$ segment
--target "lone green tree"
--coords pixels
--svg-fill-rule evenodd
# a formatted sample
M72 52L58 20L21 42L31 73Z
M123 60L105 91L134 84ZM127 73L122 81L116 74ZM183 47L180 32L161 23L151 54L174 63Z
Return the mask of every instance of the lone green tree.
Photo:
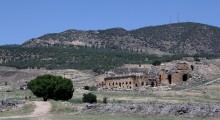
M68 100L72 98L74 90L73 88L73 84L71 80L66 78L64 78L60 76L46 75L41 75L43 76L38 76L38 77L30 81L27 85L28 89L30 89L33 93L35 95L38 97L42 97L44 101L47 101L47 99L62 100Z

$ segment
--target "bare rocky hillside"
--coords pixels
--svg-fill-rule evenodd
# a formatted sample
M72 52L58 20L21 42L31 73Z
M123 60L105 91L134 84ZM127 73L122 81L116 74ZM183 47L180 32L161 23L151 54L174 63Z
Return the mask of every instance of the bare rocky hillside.
M66 46L70 45L85 46L102 48L119 49L137 51L142 51L155 54L205 54L209 53L215 54L220 51L220 46L219 42L220 38L220 28L208 25L197 23L185 22L187 23L179 23L163 25L146 27L129 31L122 28L115 28L104 30L95 30L97 31L92 30L88 31L74 30L69 30L59 33L47 34L40 37L32 39L24 43L22 46L26 47L43 46Z

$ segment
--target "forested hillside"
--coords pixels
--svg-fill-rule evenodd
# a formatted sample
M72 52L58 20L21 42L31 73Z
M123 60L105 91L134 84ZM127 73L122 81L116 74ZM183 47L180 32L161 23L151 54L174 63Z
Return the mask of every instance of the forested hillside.
M0 47L0 65L5 66L9 66L19 68L21 69L26 68L34 68L57 69L75 69L84 70L89 69L99 73L103 73L103 72L116 67L120 66L124 64L135 63L137 64L142 63L147 63L146 59L150 57L151 58L157 58L153 55L149 55L144 53L140 53L120 51L116 51L104 49L99 49L80 47L69 47L65 48L59 47L42 47L28 48L17 46L2 46L4 47Z

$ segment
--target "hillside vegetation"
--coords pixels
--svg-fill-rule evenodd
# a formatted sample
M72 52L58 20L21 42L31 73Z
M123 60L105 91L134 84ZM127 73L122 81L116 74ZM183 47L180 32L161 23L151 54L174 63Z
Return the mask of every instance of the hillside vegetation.
M187 22L185 23L178 23L163 25L146 27L129 31L122 28L115 28L103 30L95 30L97 31L92 30L88 31L74 30L69 30L59 33L47 34L40 37L32 39L24 43L22 46L28 47L39 46L67 46L71 45L84 46L99 48L117 49L122 50L130 51L147 52L151 54L186 54L190 55L199 54L219 54L220 50L220 28L204 24Z
M69 47L65 48L59 47L43 47L27 48L16 46L2 46L4 47L0 47L0 59L1 63L0 65L4 66L8 66L15 67L20 69L29 68L35 68L58 69L77 69L82 70L89 69L99 73L103 73L103 72L125 64L133 63L137 64L142 63L147 63L146 58L150 57L151 59L157 58L153 55L150 55L143 53L128 52L122 51L118 51L99 49L79 47Z
M112 69L116 68L125 64L139 64L154 63L155 61L164 62L169 62L169 61L182 59L182 57L187 57L191 55L168 55L158 56L150 54L144 53L132 52L117 50L105 49L101 48L79 47L72 46L66 47L32 47L10 46L0 46L0 66L6 66L15 67L21 69L32 68L32 69L36 68L40 69L41 68L50 70L55 69L69 69L88 70L92 70L97 73L103 73ZM190 57L198 57L215 58L219 55L208 54L203 54L199 55L195 55Z

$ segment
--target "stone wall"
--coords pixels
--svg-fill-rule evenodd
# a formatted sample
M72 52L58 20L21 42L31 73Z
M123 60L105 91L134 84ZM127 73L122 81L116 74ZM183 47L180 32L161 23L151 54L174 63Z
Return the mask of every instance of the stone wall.
M158 83L161 85L167 85L171 84L174 85L179 83L183 81L187 81L190 77L192 75L190 75L192 72L191 66L186 63L177 63L176 70L174 71L167 71L162 69L159 73Z
M134 87L134 81L133 77L129 77L125 78L121 78L112 80L106 80L106 87L109 89L133 89Z
M105 79L104 82L100 82L99 81L98 86L105 90L132 90L141 86L145 86L149 84L148 82L148 78L145 76L123 76L121 77L114 77Z
M164 85L169 84L168 77L168 75L165 70L161 70L159 74L159 78L158 83L160 85Z
M186 63L177 63L177 70L188 70L190 68L188 64Z

